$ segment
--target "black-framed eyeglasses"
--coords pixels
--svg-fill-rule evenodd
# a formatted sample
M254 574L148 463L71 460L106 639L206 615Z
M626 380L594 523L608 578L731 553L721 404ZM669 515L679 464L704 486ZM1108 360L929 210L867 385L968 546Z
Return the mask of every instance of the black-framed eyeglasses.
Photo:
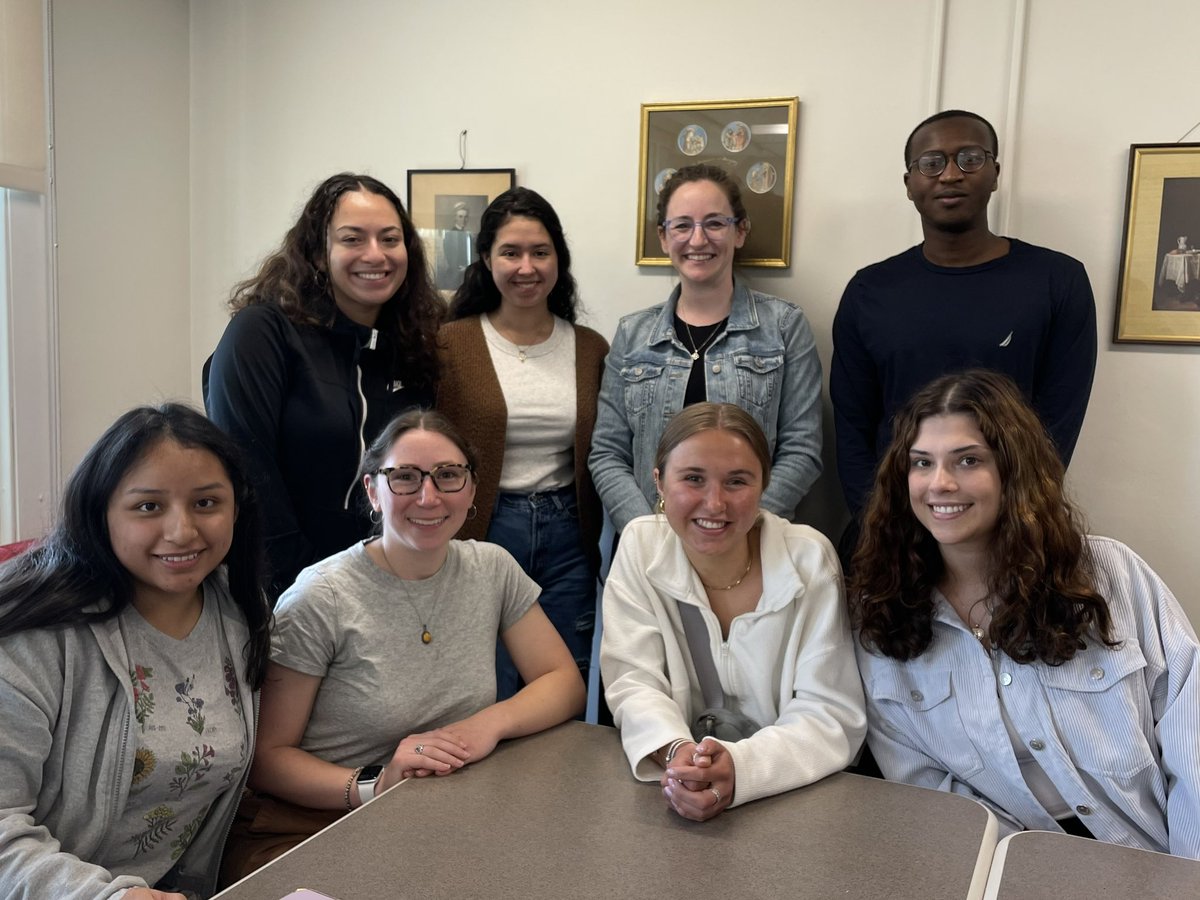
M412 495L419 492L426 476L439 493L455 493L464 489L472 471L471 465L455 464L437 465L427 471L416 466L406 465L381 468L373 474L385 476L391 493L400 496Z
M989 158L995 160L995 154L978 146L971 146L960 149L953 157L959 170L964 173L971 173L981 170ZM931 151L923 154L908 164L908 170L915 168L923 175L930 177L940 176L945 170L949 160L943 151Z
M682 242L690 239L696 227L701 227L706 235L710 240L719 241L726 237L731 226L736 225L739 221L738 217L730 216L712 215L698 221L686 216L676 217L664 220L662 227L666 235L675 242Z

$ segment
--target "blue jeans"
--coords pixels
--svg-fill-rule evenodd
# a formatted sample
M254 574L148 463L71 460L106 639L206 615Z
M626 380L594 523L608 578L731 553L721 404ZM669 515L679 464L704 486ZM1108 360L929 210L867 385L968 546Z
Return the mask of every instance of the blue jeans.
M530 494L499 493L486 536L487 541L504 547L532 579L542 588L539 603L579 666L583 679L587 680L594 627L596 576L584 550L579 524L575 487L571 485L560 490ZM523 683L502 641L497 647L497 700L504 700L516 693Z

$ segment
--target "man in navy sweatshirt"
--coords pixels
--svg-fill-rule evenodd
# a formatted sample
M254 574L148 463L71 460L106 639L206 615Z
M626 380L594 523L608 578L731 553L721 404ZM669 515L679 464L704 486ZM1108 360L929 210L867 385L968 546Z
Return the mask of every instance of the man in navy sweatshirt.
M834 352L831 375L839 473L846 502L856 520L867 501L878 459L891 440L891 418L913 393L937 376L976 366L1004 372L1017 382L1042 418L1065 464L1071 459L1089 400L1097 349L1095 304L1084 265L1063 254L990 232L986 209L999 180L998 140L993 126L976 113L950 109L927 118L913 130L905 147L905 189L921 218L924 242L898 255L860 270L846 286L833 324ZM843 537L843 560L855 533L853 525Z

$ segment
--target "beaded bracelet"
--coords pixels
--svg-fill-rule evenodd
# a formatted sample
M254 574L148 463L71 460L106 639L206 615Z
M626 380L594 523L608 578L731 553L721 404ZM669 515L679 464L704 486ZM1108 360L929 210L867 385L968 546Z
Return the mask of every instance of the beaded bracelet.
M352 812L353 808L351 801L351 791L353 786L356 782L358 777L363 770L363 767L358 767L353 772L346 785L345 792L345 801L347 810Z

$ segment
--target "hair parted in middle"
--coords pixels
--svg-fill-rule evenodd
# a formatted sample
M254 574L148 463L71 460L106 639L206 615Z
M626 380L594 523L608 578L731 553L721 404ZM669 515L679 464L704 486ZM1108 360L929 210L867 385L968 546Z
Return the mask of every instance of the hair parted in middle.
M975 423L993 454L1001 485L1000 507L992 539L990 588L997 601L988 631L991 642L1019 663L1039 660L1055 666L1072 658L1091 636L1111 646L1111 619L1105 599L1097 593L1080 515L1063 490L1064 468L1048 432L1009 376L987 370L972 370L940 377L918 392L895 417L893 437L879 464L852 563L848 593L852 619L864 647L896 659L912 659L922 654L933 641L934 590L946 572L939 546L912 510L909 492L910 451L926 418L959 414Z
M471 481L477 480L478 455L450 420L440 412L417 408L402 413L392 419L365 451L361 462L358 476L360 480L375 476L395 443L407 434L414 431L425 431L438 434L449 440L462 454L471 470ZM364 491L362 503L368 516L372 511L369 499ZM373 525L373 533L381 532L382 525L378 523Z
M667 219L667 209L671 198L680 187L690 182L709 181L721 189L728 199L734 216L738 221L738 229L749 230L749 220L738 183L725 169L711 164L695 164L680 168L668 178L658 196L656 211L658 225L660 230Z
M97 439L66 482L58 522L45 540L0 568L0 637L37 628L79 625L113 618L134 601L135 581L114 552L108 526L108 508L117 487L128 472L164 441L212 453L229 477L237 511L230 548L222 563L230 595L245 615L250 634L246 654L248 683L257 690L265 677L269 653L271 614L265 593L265 560L260 524L260 508L239 448L227 435L196 410L177 402L154 407L138 407L123 414Z
M572 324L576 323L578 302L576 282L570 271L571 257L561 222L553 207L538 193L526 187L514 187L499 195L482 214L479 232L475 242L477 257L467 268L463 280L450 305L449 319L456 320L493 311L501 306L501 294L485 261L489 258L499 229L516 216L538 221L546 230L552 241L557 259L557 280L546 301L550 312Z
M689 405L675 415L668 421L658 445L655 457L655 467L659 473L664 473L672 451L684 441L702 432L713 430L725 431L736 435L746 441L762 467L761 488L765 490L769 482L772 459L768 443L762 428L754 417L740 407L730 403L716 403L707 401Z
M234 312L255 304L277 305L294 323L329 328L334 321L337 308L327 274L329 247L329 227L340 198L348 192L361 191L382 196L395 208L402 227L408 268L399 290L381 309L375 327L388 337L395 357L394 366L410 386L431 387L437 382L436 332L445 315L444 305L431 281L422 240L399 197L386 184L370 176L345 172L326 178L312 193L297 221L286 234L280 247L265 259L256 275L235 285L228 303Z

